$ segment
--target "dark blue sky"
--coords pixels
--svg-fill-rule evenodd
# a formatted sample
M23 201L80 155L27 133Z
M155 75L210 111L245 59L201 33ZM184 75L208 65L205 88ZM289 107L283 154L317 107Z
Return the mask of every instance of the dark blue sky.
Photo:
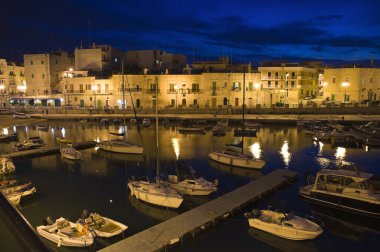
M305 59L344 60L367 60L371 58L380 59L380 0L374 0L282 0L217 0L168 1L164 0L111 0L107 1L87 0L53 0L23 1L13 0L3 2L1 7L0 24L0 58L17 59L24 53L32 53L45 52L62 48L71 51L82 43L86 47L89 42L89 22L90 24L90 41L99 44L109 44L124 50L147 49L161 49L169 52L186 54L191 63L194 54L195 60L210 59L224 55L229 56L236 61L250 61L256 63L263 60L284 59L295 61Z

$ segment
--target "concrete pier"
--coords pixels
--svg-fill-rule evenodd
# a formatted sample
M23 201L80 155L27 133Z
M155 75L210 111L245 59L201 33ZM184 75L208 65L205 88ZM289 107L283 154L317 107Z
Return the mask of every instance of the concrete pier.
M164 249L170 245L178 242L183 239L186 235L194 236L203 229L211 225L215 225L219 221L239 211L244 207L258 199L263 195L270 192L296 177L297 173L289 170L279 169L271 173L237 189L200 206L145 230L99 251L104 252L127 251L156 251Z

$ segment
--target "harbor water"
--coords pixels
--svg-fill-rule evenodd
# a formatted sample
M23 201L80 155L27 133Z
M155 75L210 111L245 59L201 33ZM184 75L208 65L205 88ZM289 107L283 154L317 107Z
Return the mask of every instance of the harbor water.
M250 228L242 213L235 215L216 226L174 248L174 251L329 251L335 250L356 251L376 251L380 246L380 227L369 220L359 216L350 216L337 211L311 205L298 197L298 189L306 183L308 175L315 175L318 170L343 162L353 163L368 172L379 176L380 149L352 149L335 147L315 141L301 129L291 125L265 125L257 131L257 136L245 138L244 150L268 162L262 170L234 168L209 161L208 155L211 151L221 149L228 143L238 143L242 138L233 136L233 128L223 137L213 137L211 131L201 134L180 134L177 125L159 126L159 153L158 158L155 143L156 132L154 126L141 128L139 132L136 125L127 126L127 136L130 141L144 146L144 155L129 155L107 152L94 148L82 150L84 160L77 162L63 159L60 154L29 159L14 160L16 168L15 178L20 182L32 182L37 188L37 196L20 204L19 210L34 227L39 226L48 215L54 218L65 217L74 222L78 219L84 209L97 213L126 224L128 228L124 234L110 239L97 239L91 248L57 248L56 244L46 241L47 245L54 251L95 251L177 215L235 189L276 169L289 169L299 172L298 181L264 197L251 207L265 208L270 205L286 210L310 214L322 220L324 224L324 233L312 241L301 242L285 240ZM156 176L156 158L160 161L160 173L162 177L175 173L175 164L177 160L186 160L199 175L211 181L218 180L218 191L210 196L184 196L184 202L178 210L171 210L146 204L131 197L126 183L133 178L147 177L152 178ZM18 132L18 141L34 136L40 136L48 146L56 146L56 137L64 136L78 142L91 140L100 141L114 137L108 132L122 132L122 127L117 125L104 125L98 122L50 121L46 131L38 131L35 124L6 128L7 133ZM7 225L0 225L2 251L20 251L16 234L12 234ZM14 142L0 142L0 153L12 151Z

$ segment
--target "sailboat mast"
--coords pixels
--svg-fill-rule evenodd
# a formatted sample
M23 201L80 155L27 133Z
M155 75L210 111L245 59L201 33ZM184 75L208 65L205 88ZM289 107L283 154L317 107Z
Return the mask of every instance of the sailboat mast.
M123 107L123 124L124 138L126 135L126 128L125 130L126 124L126 120L125 115L126 117L125 104L125 90L124 73L124 65L123 58L121 63L122 71L122 95L123 103L122 101Z
M159 149L158 126L158 77L156 74L156 82L155 91L156 95L155 99L155 110L156 116L155 120L156 126L156 150L157 156L156 160L157 174L157 180L156 180L159 185ZM159 64L158 61L157 63Z
M243 123L242 128L243 133L242 136L242 149L241 151L243 154L244 150L244 143L245 127L245 66L244 64L243 71L243 99L242 118Z

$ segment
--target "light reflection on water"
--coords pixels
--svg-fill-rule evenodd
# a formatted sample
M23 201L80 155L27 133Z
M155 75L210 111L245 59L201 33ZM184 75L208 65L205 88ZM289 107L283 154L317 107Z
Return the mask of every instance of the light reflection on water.
M18 181L32 181L37 187L39 193L36 199L21 205L21 211L34 226L41 224L41 220L47 216L58 217L63 216L75 220L84 209L95 211L125 223L130 227L125 236L129 236L210 200L208 197L185 198L184 205L176 211L169 211L134 201L129 195L126 184L132 177L155 177L155 165L156 151L154 126L141 129L141 138L136 126L128 126L128 141L144 145L144 155L140 156L110 153L95 148L83 150L83 162L73 162L64 160L58 155L15 161ZM300 179L305 173L305 167L314 174L322 167L326 167L331 160L340 159L348 159L375 173L380 173L375 167L380 160L380 150L351 150L347 153L345 148L334 149L328 144L320 143L315 147L311 138L304 135L293 126L273 125L259 130L256 138L245 138L246 151L251 152L253 156L264 159L268 165L261 171L228 167L208 161L208 153L216 149L223 149L226 143L238 143L242 139L233 136L233 130L224 137L213 138L211 131L203 135L180 134L174 126L159 129L161 172L168 174L175 169L175 161L182 158L188 160L197 173L211 181L219 179L219 191L212 198L232 190L275 169L287 167L300 173ZM40 135L49 147L55 145L55 138L65 130L65 136L79 141L95 140L99 141L109 139L109 132L120 132L122 127L115 125L103 125L93 122L84 124L69 122L49 122L49 126L56 130L49 132L38 132L32 127L17 127L20 141L32 136ZM236 236L242 251L250 251L253 246L259 249L267 249L264 244L256 243L254 238L247 238L247 224L245 219L237 217L233 224L216 226L220 231L215 243L211 234L206 235L204 243L222 251L232 231ZM309 206L298 199L297 191L304 181L300 180L267 198L280 197L292 203L290 211L310 212ZM335 235L325 232L330 242L335 242L338 249L343 243L358 246L346 239L337 239ZM0 153L12 150L13 143L0 143ZM196 244L184 251L205 250L202 244ZM101 249L100 245L95 249Z

